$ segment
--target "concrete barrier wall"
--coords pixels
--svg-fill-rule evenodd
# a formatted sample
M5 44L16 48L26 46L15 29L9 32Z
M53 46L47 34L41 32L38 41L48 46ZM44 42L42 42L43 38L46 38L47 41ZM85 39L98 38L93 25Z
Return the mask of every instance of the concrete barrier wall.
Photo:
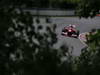
M29 11L33 16L34 15L38 15L51 16L71 16L75 15L75 10L33 10L29 9L29 10L28 9L24 9L24 11Z

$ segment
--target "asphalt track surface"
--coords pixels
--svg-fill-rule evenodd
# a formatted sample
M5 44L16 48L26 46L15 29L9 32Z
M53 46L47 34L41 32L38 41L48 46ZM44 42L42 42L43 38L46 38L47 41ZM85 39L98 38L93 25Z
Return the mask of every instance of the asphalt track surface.
M74 38L65 37L61 35L61 32L64 27L69 25L70 24L75 24L77 29L80 31L80 35L82 33L91 31L91 29L99 29L100 27L100 17L96 17L92 19L91 18L85 19L84 18L80 19L77 17L53 17L51 18L52 22L52 23L57 24L57 29L56 30L58 41L58 43L54 46L57 48L58 48L63 44L69 46L69 48L70 50L72 46L73 48L73 55L75 56L79 56L81 52L81 49L86 47L87 46L78 39Z

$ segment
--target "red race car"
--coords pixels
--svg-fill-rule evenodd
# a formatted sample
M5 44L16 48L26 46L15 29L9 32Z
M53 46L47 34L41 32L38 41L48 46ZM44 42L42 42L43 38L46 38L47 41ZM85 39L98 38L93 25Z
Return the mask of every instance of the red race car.
M80 31L76 30L75 25L70 25L68 26L63 28L61 34L61 35L71 37L78 38L79 34L79 32Z

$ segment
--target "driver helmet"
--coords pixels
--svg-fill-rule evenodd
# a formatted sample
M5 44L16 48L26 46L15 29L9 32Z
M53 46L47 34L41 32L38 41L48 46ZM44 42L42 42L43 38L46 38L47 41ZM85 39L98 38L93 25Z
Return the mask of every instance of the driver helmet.
M73 28L75 28L77 26L73 25L70 24L69 26Z
M69 24L70 27L73 25Z
M77 27L75 26L77 25L72 25L73 28Z

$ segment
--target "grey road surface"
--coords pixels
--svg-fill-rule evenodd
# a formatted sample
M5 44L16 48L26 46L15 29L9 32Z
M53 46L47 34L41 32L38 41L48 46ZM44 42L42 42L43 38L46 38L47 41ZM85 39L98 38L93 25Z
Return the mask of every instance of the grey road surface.
M84 18L80 19L77 17L52 17L51 19L53 23L57 24L57 28L56 31L58 39L58 43L54 46L58 48L61 46L59 45L65 44L71 47L72 45L73 49L73 55L77 56L81 53L81 49L85 47L86 47L86 45L82 43L79 39L66 37L62 36L61 37L61 32L63 28L64 27L70 24L75 24L77 29L81 32L80 33L88 32L92 30L90 29L95 29L93 28L98 29L100 28L100 17L96 17L92 19L91 18L85 19Z

